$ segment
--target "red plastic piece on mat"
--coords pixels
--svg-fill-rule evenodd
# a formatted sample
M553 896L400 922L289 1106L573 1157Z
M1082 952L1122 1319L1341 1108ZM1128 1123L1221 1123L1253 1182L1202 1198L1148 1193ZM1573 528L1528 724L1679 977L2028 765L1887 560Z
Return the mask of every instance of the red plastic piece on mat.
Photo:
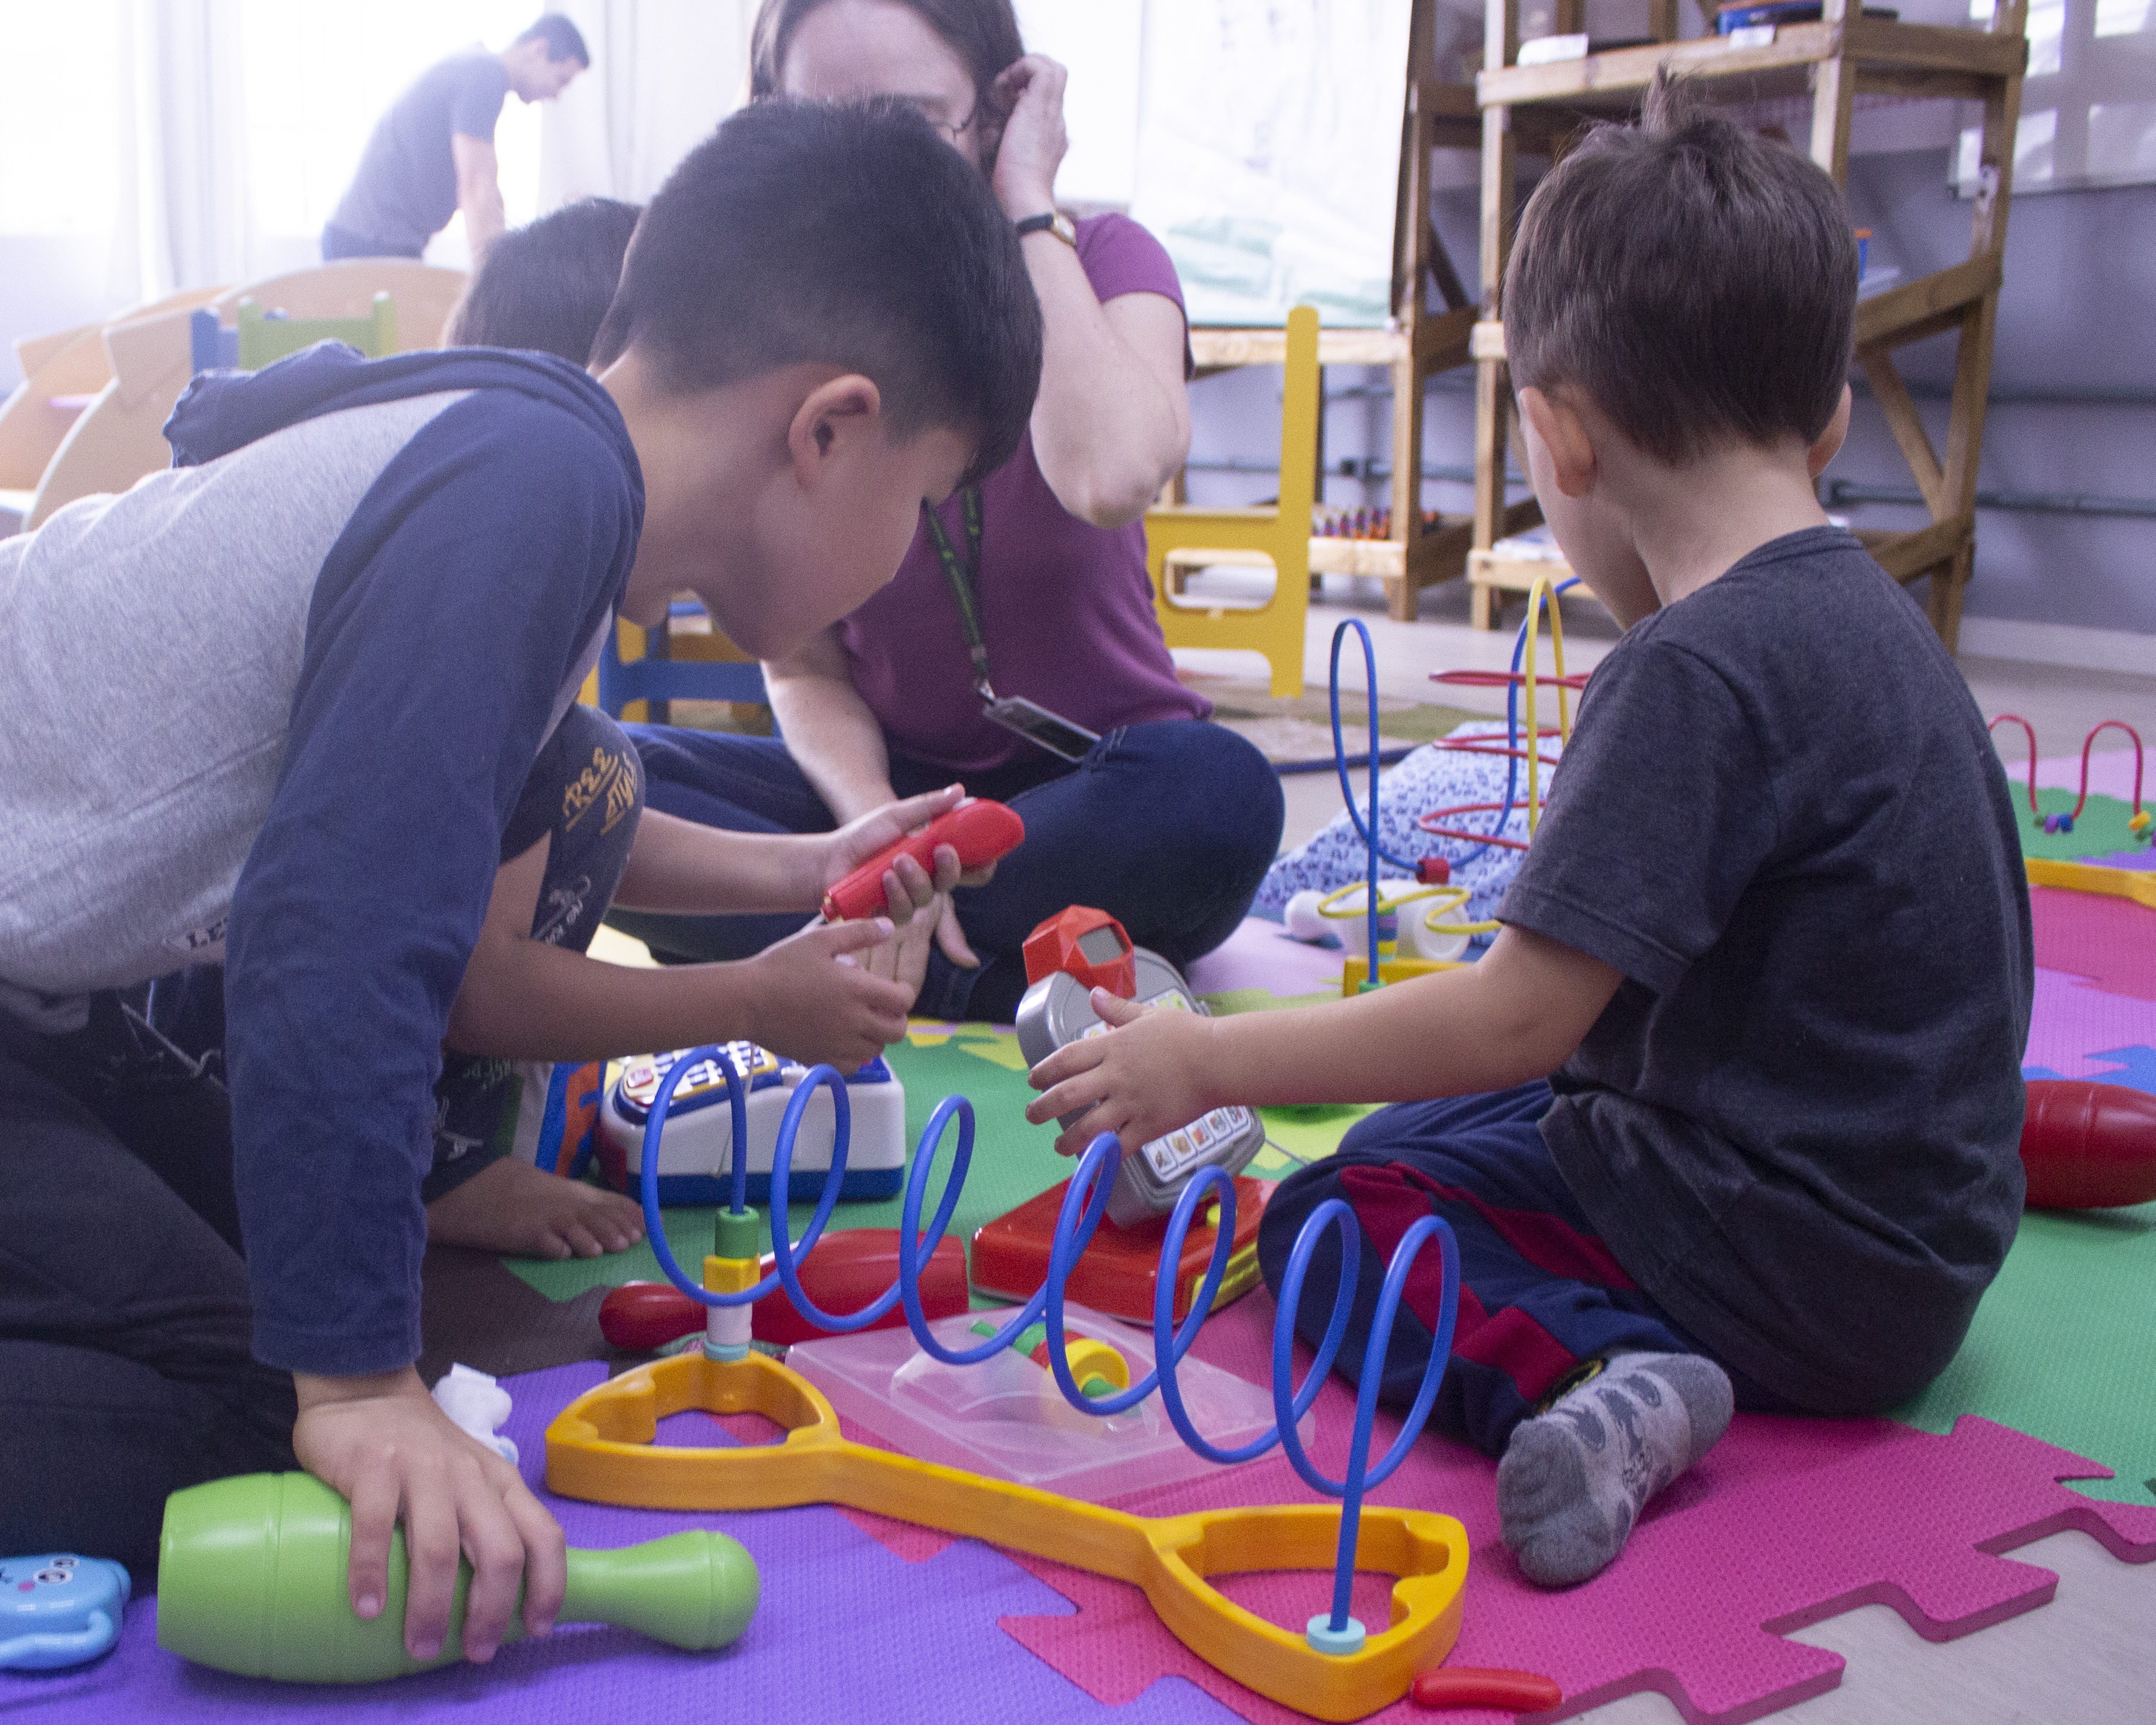
M1104 1222L1073 1269L1066 1290L1069 1299L1090 1309L1137 1323L1151 1323L1161 1247L1169 1219L1160 1215L1128 1230ZM1014 1301L1028 1300L1046 1281L1051 1239L1069 1184L1068 1180L981 1227L973 1236L973 1264L975 1285L984 1293ZM1271 1185L1239 1175L1235 1179L1236 1224L1231 1254L1215 1296L1215 1309L1229 1305L1259 1282L1255 1239ZM1215 1245L1217 1229L1201 1222L1188 1230L1180 1262L1172 1314L1178 1323L1187 1315Z
M881 876L901 855L910 855L932 875L936 848L948 843L957 851L963 868L970 870L998 860L1022 842L1025 834L1022 817L1004 804L987 799L969 799L928 824L922 830L891 845L856 867L826 893L821 910L827 922L859 919L876 914L886 903Z
M1418 1674L1410 1687L1410 1698L1419 1707L1432 1709L1491 1708L1520 1712L1547 1712L1556 1708L1563 1699L1560 1686L1546 1676L1497 1668L1441 1668Z
M1428 855L1418 860L1416 871L1418 881L1421 885L1440 886L1449 885L1450 877L1450 865L1445 858L1437 855Z
M1067 973L1087 988L1101 988L1127 1000L1135 996L1136 976L1132 943L1119 922L1108 913L1095 908L1073 905L1036 926L1021 946L1029 985L1037 984L1058 972Z
M899 1230L862 1229L826 1235L798 1266L804 1291L823 1311L844 1317L865 1307L897 1281ZM939 1242L921 1275L921 1297L926 1315L931 1321L966 1311L970 1305L965 1255L960 1240L947 1236ZM752 1335L757 1339L786 1346L816 1339L825 1334L796 1312L781 1286L752 1307ZM867 1329L904 1328L906 1322L902 1302L896 1302ZM767 1274L774 1261L766 1254L762 1268Z
M2035 1080L2027 1084L2027 1108L2020 1148L2027 1176L2026 1208L2033 1209L2085 1209L2125 1206L2156 1200L2156 1095L2121 1086L2077 1080Z
M700 1304L670 1284L638 1281L613 1288L602 1301L598 1320L603 1336L614 1348L633 1351L650 1351L705 1327L704 1310Z
M858 1230L828 1234L798 1266L804 1291L822 1310L843 1316L861 1309L897 1279L897 1230ZM633 1282L612 1290L602 1302L598 1318L602 1332L611 1346L628 1351L651 1351L705 1328L705 1307L668 1283ZM963 1250L957 1240L940 1240L921 1277L921 1304L931 1320L968 1310L969 1300ZM777 1288L752 1307L752 1336L783 1346L814 1339L823 1334L795 1311L783 1288ZM868 1328L901 1327L906 1322L901 1305L896 1305ZM762 1273L769 1273L774 1261L767 1253L762 1260Z

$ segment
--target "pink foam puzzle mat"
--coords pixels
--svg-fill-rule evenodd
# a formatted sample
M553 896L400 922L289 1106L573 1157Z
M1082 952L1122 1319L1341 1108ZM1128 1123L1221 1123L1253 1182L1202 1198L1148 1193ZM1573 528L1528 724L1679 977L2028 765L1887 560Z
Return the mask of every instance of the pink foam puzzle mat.
M2156 1507L2092 1502L2061 1481L2107 1474L2101 1466L1981 1418L1966 1417L1941 1436L1882 1420L1829 1420L1743 1415L1706 1461L1649 1508L1619 1563L1581 1588L1553 1594L1526 1582L1496 1538L1494 1465L1460 1445L1427 1439L1371 1501L1440 1511L1460 1517L1473 1545L1462 1635L1447 1664L1537 1671L1558 1681L1567 1696L1558 1717L1647 1689L1664 1693L1694 1725L1738 1725L1835 1686L1843 1662L1835 1653L1784 1639L1785 1634L1865 1604L1888 1604L1928 1640L1950 1640L2049 1601L2056 1577L2005 1554L2055 1531L2080 1529L2125 1562L2156 1562ZM1004 1620L1002 1627L1097 1700L1133 1703L1163 1678L1181 1678L1252 1722L1284 1722L1299 1717L1212 1672L1162 1628L1136 1590L1039 1559L1017 1560L1076 1606L1076 1612ZM1119 1507L1155 1516L1241 1504L1309 1501L1310 1494L1277 1454L1193 1484L1119 1501ZM1260 1382L1266 1371L1273 1306L1261 1293L1221 1313L1200 1336L1198 1355ZM1241 1604L1276 1622L1297 1625L1329 1601L1329 1574L1246 1577L1225 1589ZM1320 1392L1316 1460L1336 1477L1343 1466L1353 1398L1337 1378ZM941 1538L886 1522L869 1525L908 1557L940 1551ZM1359 1577L1355 1609L1365 1622L1384 1621L1384 1583ZM1401 1722L1430 1717L1404 1702L1376 1717ZM1446 1717L1496 1722L1507 1713L1461 1712ZM1387 1443L1396 1425L1381 1417L1377 1443Z

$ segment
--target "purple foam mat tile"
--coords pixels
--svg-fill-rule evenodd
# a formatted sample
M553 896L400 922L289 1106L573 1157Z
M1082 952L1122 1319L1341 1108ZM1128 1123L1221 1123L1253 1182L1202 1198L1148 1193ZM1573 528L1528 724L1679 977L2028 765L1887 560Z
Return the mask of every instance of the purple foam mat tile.
M686 1515L618 1508L552 1497L541 1490L574 1545L603 1548L634 1543L691 1527L715 1527L741 1540L757 1561L763 1589L757 1616L739 1642L717 1653L689 1654L613 1628L565 1628L542 1642L506 1646L492 1662L352 1688L273 1684L195 1668L156 1647L153 1599L131 1605L120 1644L108 1658L75 1672L0 1675L0 1716L13 1720L226 1722L458 1720L460 1725L619 1725L629 1721L737 1717L768 1725L1024 1725L1106 1721L1111 1712L998 1629L998 1620L1068 1614L1070 1604L999 1553L970 1541L956 1542L927 1562L907 1563L834 1509L816 1507L730 1515ZM505 1431L519 1445L525 1477L541 1486L545 1425L574 1395L603 1380L605 1367L588 1363L508 1379L516 1409ZM1171 1677L1111 1715L1118 1725L1232 1722L1235 1716L1191 1684Z
M2156 1045L2156 1002L2112 993L2092 986L2077 977L2039 966L2035 973L2035 998L2025 1065L2044 1068L2062 1077L2116 1082L2116 1062L2101 1058L2103 1051Z

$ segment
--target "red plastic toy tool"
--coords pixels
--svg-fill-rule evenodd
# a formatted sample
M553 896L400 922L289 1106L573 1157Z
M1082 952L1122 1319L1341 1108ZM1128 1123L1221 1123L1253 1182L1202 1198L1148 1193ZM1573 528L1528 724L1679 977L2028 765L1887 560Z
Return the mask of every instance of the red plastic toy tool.
M2131 1205L2156 1200L2156 1094L2077 1079L2030 1081L2020 1153L2027 1175L2027 1209L2091 1209Z
M1023 818L1004 804L985 799L971 799L936 819L921 831L896 842L860 865L827 892L821 909L826 922L860 919L877 913L886 902L881 878L901 855L910 855L932 875L935 850L947 843L957 851L963 868L971 870L1000 859L1024 839Z
M822 1309L844 1316L867 1305L897 1278L897 1230L854 1230L829 1234L798 1267L805 1291ZM705 1327L705 1307L668 1283L634 1282L612 1289L600 1305L601 1332L612 1347L629 1351L650 1352ZM940 1241L921 1278L922 1304L932 1320L967 1310L969 1301L963 1250L957 1240ZM782 1288L757 1301L752 1308L755 1338L787 1346L821 1335L795 1312ZM870 1328L900 1327L906 1322L901 1307L896 1306ZM773 1262L767 1254L761 1267L767 1274Z

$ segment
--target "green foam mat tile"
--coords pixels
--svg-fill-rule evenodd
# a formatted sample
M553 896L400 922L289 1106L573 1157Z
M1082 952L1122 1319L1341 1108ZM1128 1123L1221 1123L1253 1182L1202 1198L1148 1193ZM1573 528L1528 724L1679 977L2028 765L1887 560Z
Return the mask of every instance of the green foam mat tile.
M2123 800L2092 793L2070 833L2048 834L2028 811L2025 788L2016 784L2012 788L2024 856L2064 861L2101 861L2119 854L2148 854L2149 844L2129 829L2133 807ZM2036 799L2040 815L2071 814L2078 794L2074 789L2039 788Z
M2112 1480L2075 1481L2073 1488L2098 1500L2147 1505L2156 1493L2156 1204L2110 1211L2027 1213L2001 1272L1984 1297L1964 1344L1944 1373L1921 1395L1894 1411L1894 1417L1931 1433L1946 1434L1960 1414L1974 1413L2096 1461L2114 1470Z

